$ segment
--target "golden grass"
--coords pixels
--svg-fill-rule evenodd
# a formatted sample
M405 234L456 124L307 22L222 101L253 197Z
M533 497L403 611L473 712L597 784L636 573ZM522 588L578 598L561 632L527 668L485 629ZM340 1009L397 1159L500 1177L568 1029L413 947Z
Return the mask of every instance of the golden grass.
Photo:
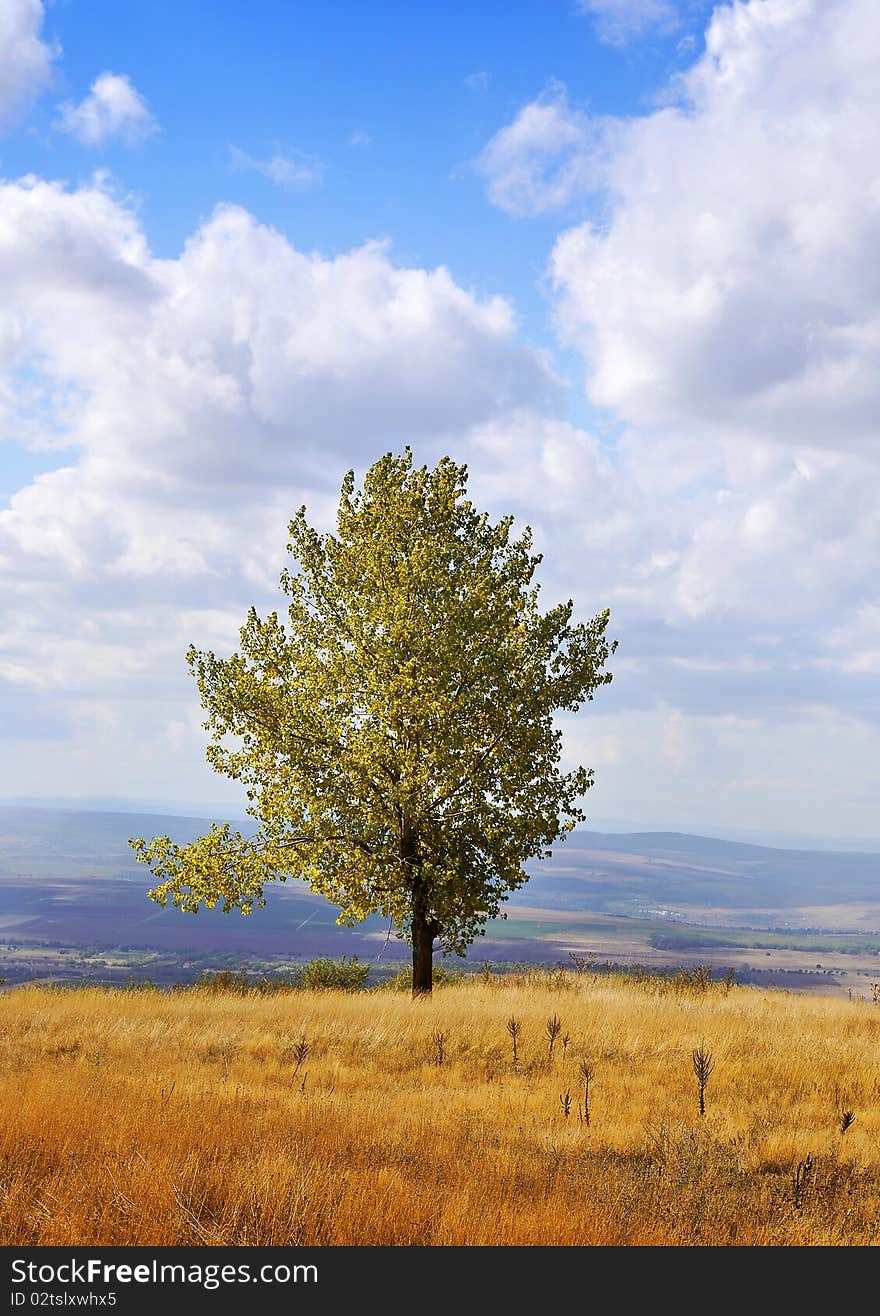
M704 994L670 990L668 983L559 973L473 980L440 989L422 1003L397 993L294 992L269 996L24 988L0 996L0 1238L15 1245L497 1245L874 1245L880 1236L880 1007L869 1002L714 985ZM702 1044L714 1057L701 1119L691 1051ZM578 1073L581 1058L593 1064L589 1126L583 1120ZM549 1067L546 1020L555 1013L563 1026ZM513 1015L522 1022L516 1070L506 1023ZM437 1065L436 1032L445 1034L445 1064ZM297 1069L296 1046L303 1037L309 1050ZM839 1118L848 1108L856 1117L844 1133ZM571 1093L569 1117L559 1098Z

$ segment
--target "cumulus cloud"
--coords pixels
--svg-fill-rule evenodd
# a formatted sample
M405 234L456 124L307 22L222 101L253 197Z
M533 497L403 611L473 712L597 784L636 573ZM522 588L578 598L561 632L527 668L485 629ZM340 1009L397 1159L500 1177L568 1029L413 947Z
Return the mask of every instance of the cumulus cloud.
M0 701L24 700L42 716L17 721L0 793L64 791L66 779L112 790L107 764L126 759L126 793L162 794L163 757L191 799L210 796L195 694L182 657L190 641L221 652L235 646L246 606L273 607L287 519L302 501L323 529L331 524L342 471L412 442L418 460L467 460L476 503L534 526L546 603L571 596L580 617L611 606L615 679L583 718L566 723L566 752L598 770L588 809L613 816L690 818L803 831L807 810L835 832L877 833L871 810L880 758L877 469L876 44L865 0L751 2L717 10L701 57L663 108L598 130L555 89L518 131L535 158L519 175L497 152L499 195L521 214L602 184L603 223L569 228L554 246L552 270L561 333L583 359L598 432L561 420L560 385L539 353L520 346L510 303L469 293L445 270L401 267L375 242L335 257L306 253L238 207L218 207L172 260L154 257L134 212L101 183L71 191L33 178L0 187L0 401L5 435L65 452L64 467L33 479L0 514ZM567 151L582 158L576 184L554 181Z
M562 334L584 355L592 400L638 426L718 437L747 437L877 453L877 418L880 399L880 269L876 257L880 234L880 33L872 0L754 0L717 7L706 35L706 52L676 86L679 103L618 125L604 162L606 212L602 224L584 223L560 236L551 259Z
M181 709L194 698L183 657L189 642L233 648L248 604L274 605L288 521L301 502L325 528L331 522L344 469L362 470L382 453L408 443L437 457L454 435L527 400L554 398L559 385L539 354L517 346L511 306L500 298L478 298L460 287L446 270L398 267L385 246L373 243L332 259L302 252L240 208L222 206L195 231L176 260L153 256L134 213L100 182L75 190L32 178L0 185L0 393L4 430L31 444L60 444L77 459L30 481L0 513L0 570L3 604L0 649L0 703L24 691L45 700L47 726L66 720L76 741L87 735L88 716L70 710L104 709L100 742L153 731L160 706L180 739ZM79 762L74 742L54 758L60 777ZM135 690L141 712L121 707ZM197 728L189 749L200 760Z
M543 571L549 594L573 597L582 611L610 605L626 674L614 696L628 706L650 707L662 700L695 715L728 712L750 702L763 712L826 700L876 722L879 714L869 683L843 679L853 661L868 671L876 643L875 570L880 552L880 525L873 509L874 467L870 460L818 450L793 453L760 442L720 444L708 452L697 439L657 442L635 433L624 435L613 450L579 427L523 411L476 428L470 436L471 464L483 497L532 525L545 560ZM817 615L837 618L835 625L817 625ZM840 636L849 634L850 653Z
M538 215L563 208L576 196L599 186L600 163L603 153L603 124L568 105L565 88L554 81L536 101L525 106L510 123L496 133L475 161L475 168L485 179L490 200L508 213L517 217Z
M95 80L88 95L78 104L67 103L60 107L57 126L87 146L100 147L114 138L131 146L158 132L158 125L146 102L127 76L104 71Z
M469 294L446 271L399 267L383 245L371 244L334 258L302 252L240 208L222 206L194 232L176 259L156 259L132 210L100 183L75 190L33 179L0 186L0 357L5 433L18 424L22 442L60 444L77 459L32 480L0 514L0 575L3 581L0 704L40 703L30 734L52 744L53 789L63 794L69 774L99 794L113 788L106 764L125 754L127 789L161 794L162 776L150 778L150 755L172 754L175 777L194 799L211 795L193 686L182 658L190 641L222 653L234 647L247 606L275 607L287 520L302 501L324 529L331 525L342 472L411 442L420 461L448 453L468 463L477 504L534 527L546 602L572 596L581 617L608 605L621 646L600 712L620 722L596 724L592 713L572 742L597 769L614 761L604 787L637 780L642 759L662 759L669 783L687 781L718 742L719 718L750 719L768 730L778 717L822 719L829 706L854 725L877 726L871 665L876 648L874 569L880 550L868 460L818 449L790 453L780 445L667 437L662 446L633 429L614 444L553 415L559 386L540 355L518 346L510 304ZM17 780L6 778L6 793L20 793L28 771L47 761L9 713ZM620 813L606 794L589 799L590 808ZM43 399L38 407L18 386L25 375ZM857 624L858 642L841 638ZM835 625L816 626L825 610ZM49 789L35 776L28 790Z
M278 151L268 158L256 158L234 146L229 149L232 169L257 172L279 186L294 191L306 191L319 184L323 174L323 164L315 157L300 152Z
M581 12L590 16L594 21L597 33L601 39L611 44L621 45L651 29L671 30L681 22L681 0L623 0L578 0L577 7Z
M789 714L753 715L748 709L735 713L697 717L668 706L626 711L615 709L613 684L604 691L588 717L565 724L565 736L572 762L587 761L596 767L596 782L585 803L589 815L617 817L621 801L642 801L636 820L643 827L675 821L711 823L776 832L832 834L877 839L871 806L880 788L880 729L830 706L799 707Z
M0 123L11 119L29 99L49 82L52 59L58 52L57 47L41 39L41 31L44 19L44 7L40 0L4 0L0 13Z
M588 395L617 439L600 443L578 432L486 430L477 445L494 452L494 486L536 522L549 561L570 565L554 582L577 597L608 602L622 645L600 716L609 790L651 798L650 774L660 762L670 795L654 816L682 816L674 798L685 780L695 809L710 818L748 808L750 817L796 829L799 762L831 762L848 784L826 796L840 823L866 834L862 780L875 781L878 743L876 565L880 557L880 524L876 512L880 343L877 249L880 232L880 37L867 0L740 0L715 8L702 55L646 114L600 125L581 119L566 140L570 155L560 196L598 216L562 233L554 246L548 278L560 336L583 358ZM536 212L554 193L544 188L546 160L521 126L554 120L545 97L524 109L493 139L495 202L512 213ZM552 479L554 449L572 474L571 485ZM503 473L503 451L520 453L515 479ZM595 724L588 720L574 736L591 740ZM809 807L820 808L827 772Z
M42 371L71 389L70 423L59 439L96 457L147 447L175 470L224 483L289 464L301 473L304 452L370 452L376 443L450 432L530 395L555 393L556 381L537 354L514 346L515 322L510 304L500 297L478 299L457 285L447 271L396 267L385 245L374 242L332 259L299 252L281 235L236 206L222 206L191 236L178 260L154 260L134 214L100 183L74 191L32 178L0 187L0 268L6 292L0 327L9 363L39 362ZM146 413L131 417L131 389L143 390ZM209 451L217 462L213 473L201 466ZM77 331L87 316L90 334Z

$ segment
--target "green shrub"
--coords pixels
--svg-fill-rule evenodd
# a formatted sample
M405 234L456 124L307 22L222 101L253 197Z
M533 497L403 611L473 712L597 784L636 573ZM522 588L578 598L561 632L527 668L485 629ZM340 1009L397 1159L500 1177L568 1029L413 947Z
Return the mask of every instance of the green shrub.
M269 976L249 976L245 970L234 970L227 968L216 971L203 971L189 987L176 983L172 989L176 992L190 990L214 995L221 994L248 995L255 994L262 996L297 990L300 985L300 973L296 971L286 974L280 973Z
M395 974L381 984L381 988L385 990L408 992L412 992L412 964L404 964L397 970ZM433 987L440 987L452 985L463 980L466 974L460 969L447 967L442 964L435 964L433 968Z
M228 968L216 971L204 970L192 985L193 990L214 994L230 994L245 995L250 991L251 985L246 972L242 971L235 971Z
M324 957L307 962L301 969L298 976L298 983L301 989L331 989L349 991L360 990L364 985L371 966L359 962L357 956L348 957L343 955L339 961Z
M288 974L279 973L272 976L262 976L254 980L251 985L251 990L258 995L263 996L295 991L300 985L300 975L296 970Z

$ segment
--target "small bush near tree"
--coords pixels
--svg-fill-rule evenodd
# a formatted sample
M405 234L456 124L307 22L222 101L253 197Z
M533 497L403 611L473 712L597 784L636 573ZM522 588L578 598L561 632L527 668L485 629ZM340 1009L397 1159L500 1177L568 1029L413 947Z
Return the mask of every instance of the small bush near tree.
M395 991L412 992L413 972L411 964L405 962L394 975L381 984L382 989ZM452 985L463 980L466 974L460 969L447 967L441 963L433 966L433 985L438 986L445 986Z
M347 957L343 955L340 961L325 957L317 958L305 964L300 971L298 984L301 989L329 989L349 991L361 990L364 986L370 969L369 963L361 963L356 956Z

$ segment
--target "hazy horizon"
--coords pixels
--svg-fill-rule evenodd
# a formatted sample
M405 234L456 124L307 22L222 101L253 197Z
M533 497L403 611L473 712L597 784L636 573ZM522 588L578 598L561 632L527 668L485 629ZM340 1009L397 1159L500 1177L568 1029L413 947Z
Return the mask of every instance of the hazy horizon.
M665 820L640 821L609 818L596 816L577 826L576 831L607 833L677 833L779 848L880 853L880 837L848 837L731 827ZM151 814L211 821L254 822L241 807L237 812L227 805L206 801L175 801L164 799L136 799L124 797L38 797L0 797L0 808L40 808L67 811Z

